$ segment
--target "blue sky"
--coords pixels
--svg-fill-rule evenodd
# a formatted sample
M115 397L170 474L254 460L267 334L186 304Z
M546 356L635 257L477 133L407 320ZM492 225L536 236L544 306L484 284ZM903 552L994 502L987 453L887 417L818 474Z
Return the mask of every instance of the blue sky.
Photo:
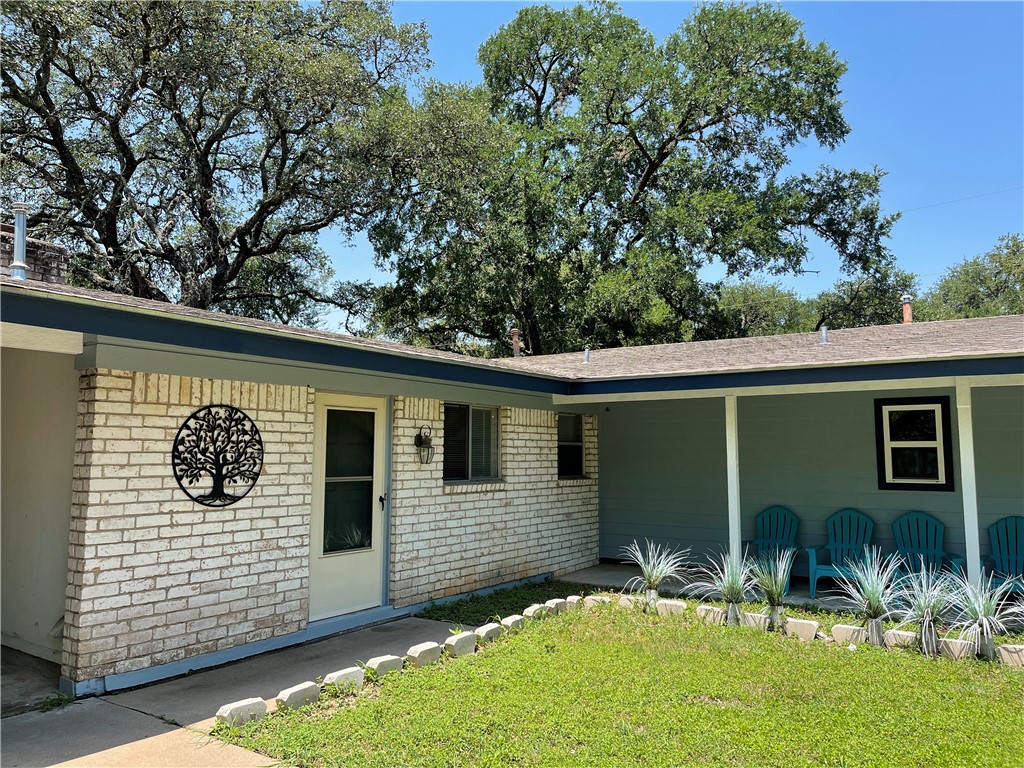
M782 5L804 23L805 34L812 42L826 41L849 65L842 84L846 117L853 130L842 147L831 153L810 145L793 151L794 170L808 170L824 163L843 168L870 169L875 164L888 172L880 198L885 212L904 211L888 242L901 268L917 273L926 288L949 266L990 249L1002 234L1024 231L1024 3L1020 2L790 2ZM432 35L430 76L447 81L479 82L482 78L475 58L479 46L525 4L512 2L395 2L393 13L397 21L425 20ZM693 8L692 2L624 2L621 8L659 38L676 29ZM327 234L322 241L332 255L339 278L387 280L373 268L371 248L363 241L347 245ZM778 279L805 297L831 286L839 275L836 256L825 247L815 245L807 269L821 272Z

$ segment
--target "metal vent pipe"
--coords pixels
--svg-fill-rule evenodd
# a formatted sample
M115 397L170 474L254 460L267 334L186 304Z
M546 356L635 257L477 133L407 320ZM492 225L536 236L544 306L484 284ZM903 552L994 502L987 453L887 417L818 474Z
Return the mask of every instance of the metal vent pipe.
M13 259L10 268L12 278L18 280L26 280L28 266L26 261L27 222L26 218L31 206L24 202L14 202L12 208L15 218L14 251Z

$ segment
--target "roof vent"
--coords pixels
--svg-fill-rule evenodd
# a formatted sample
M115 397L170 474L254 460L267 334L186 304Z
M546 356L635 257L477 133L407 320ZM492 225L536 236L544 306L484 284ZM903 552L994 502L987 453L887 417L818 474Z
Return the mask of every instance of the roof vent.
M590 350L589 348L584 350L583 355L583 361L585 364L589 363L590 359Z
M25 260L26 256L27 226L26 216L30 208L27 202L14 202L11 207L15 217L14 254L10 267L11 277L17 280L26 281L28 266Z
M829 330L827 326L821 326L820 330L821 344L829 344L828 330Z

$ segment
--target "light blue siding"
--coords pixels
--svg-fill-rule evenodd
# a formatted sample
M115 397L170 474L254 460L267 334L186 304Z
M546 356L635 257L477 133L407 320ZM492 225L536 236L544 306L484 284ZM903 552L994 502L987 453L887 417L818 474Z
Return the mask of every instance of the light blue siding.
M874 543L889 551L894 548L891 524L903 511L920 510L933 514L946 525L945 549L964 556L965 548L955 393L952 389L873 392L740 397L738 410L742 527L743 539L752 537L756 513L776 503L791 508L801 520L799 542L806 546L825 543L825 519L840 507L856 507L876 522ZM601 416L600 447L601 557L615 558L624 544L646 537L693 548L695 554L719 550L728 539L723 399L711 399L614 404ZM955 491L883 491L878 489L874 417L875 397L943 395L950 396ZM1024 513L1024 387L975 388L973 402L982 557L988 554L987 526L1003 515Z
M599 416L601 557L617 558L621 548L636 539L648 537L677 546L692 546L695 552L716 550L728 539L726 509L724 411L721 399L616 403Z
M975 390L973 400L976 466L978 484L979 524L981 531L981 551L984 558L990 551L987 527L1006 515L1024 515L1024 387L1000 387Z
M839 508L852 507L862 511L875 521L873 543L888 551L896 549L890 524L908 509L929 512L946 524L945 547L949 551L963 556L965 547L958 461L957 421L952 402L954 390L937 389L908 391L839 393L744 398L740 400L739 423L741 495L744 536L754 528L754 516L767 505L780 504L790 507L801 520L799 541L804 547L826 543L825 520ZM929 396L942 394L951 398L954 462L954 492L878 490L874 406L875 397Z

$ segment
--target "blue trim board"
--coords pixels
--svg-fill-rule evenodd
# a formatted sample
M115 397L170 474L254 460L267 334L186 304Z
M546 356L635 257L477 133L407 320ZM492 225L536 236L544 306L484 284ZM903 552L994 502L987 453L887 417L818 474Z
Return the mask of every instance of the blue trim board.
M569 396L575 396L733 388L850 382L869 380L888 380L1024 373L1024 356L960 359L856 365L710 374L593 381L573 381L569 387Z
M7 290L0 292L0 314L8 322L215 351L230 354L247 355L365 371L544 394L576 396L751 387L958 376L1024 373L1024 356L849 365L601 380L565 381L545 376L431 359L416 358L369 349L352 348L301 337L271 334L236 326L201 324L175 316L143 314L122 308L86 304L48 295L37 295Z
M566 383L542 376L431 359L415 358L369 349L352 348L306 338L273 334L230 325L199 324L186 318L142 314L117 307L100 306L5 290L0 293L0 313L6 322L123 338L147 342L183 346L231 354L248 355L413 377L548 394L565 394L567 387Z
M477 595L486 595L498 590L549 580L553 574L545 573L431 601L427 601L400 608L383 606L340 616L311 622L302 631L242 645L140 670L81 681L73 681L64 677L60 677L59 688L62 693L76 697L94 696L149 684L188 674L195 671L219 666L253 656L321 639L333 635L359 629L409 616L431 605L447 603Z

